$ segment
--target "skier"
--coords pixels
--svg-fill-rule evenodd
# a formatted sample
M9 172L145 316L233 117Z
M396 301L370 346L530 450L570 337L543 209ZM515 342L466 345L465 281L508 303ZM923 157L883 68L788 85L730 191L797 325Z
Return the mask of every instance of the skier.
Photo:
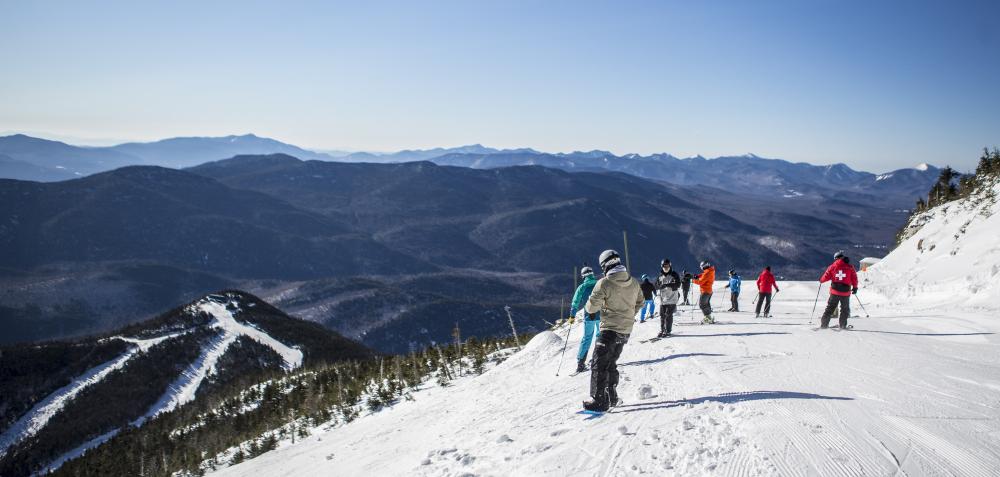
M662 338L670 336L672 331L673 315L676 310L679 297L678 289L681 284L681 279L677 272L672 270L670 259L663 259L661 262L661 271L656 283L657 293L660 305L660 324L661 330L657 337Z
M770 310L772 294L772 286L775 292L780 292L770 266L766 266L759 276L756 283L759 291L755 312L755 318L759 318L761 310L762 303L766 302L763 307L764 318L770 317Z
M640 323L645 323L647 312L651 319L654 315L654 305L653 298L656 288L649 280L648 276L644 274L641 277L642 282L640 285L644 300L644 304L640 314Z
M578 353L578 363L576 372L582 372L586 370L585 364L586 358L592 342L593 336L597 334L600 321L600 313L589 314L584 309L584 334L581 340ZM586 266L581 269L582 282L577 288L572 299L569 319L571 323L575 317L577 312L589 298L597 281L591 268Z
M682 273L682 281L683 301L683 305L691 305L688 298L692 279L692 275L685 270Z
M821 318L821 328L827 328L836 308L840 306L839 325L841 330L846 330L848 326L847 320L850 314L850 296L858 292L858 279L855 269L849 264L849 259L841 250L834 255L834 261L821 276L819 280L821 284L830 281L830 294L826 308Z
M616 389L619 379L617 368L617 362L633 328L635 315L643 307L644 301L642 292L638 282L630 276L618 253L613 250L606 250L599 256L599 263L605 276L597 282L584 308L587 313L602 313L602 323L595 347L590 387L591 398L583 403L584 410L605 412L619 401Z
M738 302L738 298L740 294L742 279L734 270L729 270L729 283L724 287L730 289L731 297L731 308L727 311L732 312L739 312Z
M700 289L699 306L704 315L703 323L710 324L715 322L712 316L711 300L713 292L713 286L715 279L715 268L707 261L703 261L699 264L703 272L693 278L692 282L699 285Z

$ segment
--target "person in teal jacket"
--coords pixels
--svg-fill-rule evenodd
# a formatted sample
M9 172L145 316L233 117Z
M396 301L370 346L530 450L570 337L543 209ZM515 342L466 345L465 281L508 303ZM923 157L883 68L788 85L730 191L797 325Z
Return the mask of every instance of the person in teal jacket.
M582 372L586 370L585 362L594 336L598 332L600 320L600 313L589 314L583 309L583 305L588 301L597 281L592 270L589 266L581 268L581 276L583 280L576 290L571 303L570 318L574 319L578 310L583 310L584 316L584 334L579 347L577 372Z
M729 270L729 282L725 287L730 289L731 297L731 308L727 311L732 312L739 312L738 303L738 299L741 288L741 277L733 270Z

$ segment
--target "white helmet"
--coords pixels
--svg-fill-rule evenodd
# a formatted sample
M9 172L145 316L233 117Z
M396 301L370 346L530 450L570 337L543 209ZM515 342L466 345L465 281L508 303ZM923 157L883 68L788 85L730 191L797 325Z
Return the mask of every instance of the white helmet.
M604 273L606 273L613 268L621 264L620 256L617 251L609 249L601 253L599 257L599 263Z
M593 271L591 267L587 266L584 266L580 271L581 277L584 278L588 276L593 275Z

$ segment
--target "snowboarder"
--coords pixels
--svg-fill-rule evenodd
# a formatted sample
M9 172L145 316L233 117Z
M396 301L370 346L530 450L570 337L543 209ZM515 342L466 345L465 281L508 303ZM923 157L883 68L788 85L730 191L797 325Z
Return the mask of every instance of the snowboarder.
M676 310L679 297L678 289L681 285L681 279L677 272L672 270L670 259L663 259L661 262L661 272L656 282L657 294L660 305L660 325L661 330L657 337L662 338L670 336L672 331L673 315Z
M587 313L584 309L584 334L581 340L578 353L578 363L576 372L582 372L586 370L585 362L592 343L593 336L597 334L600 321L600 313ZM591 268L586 266L581 269L582 282L578 287L575 292L571 302L570 315L569 320L573 320L577 313L589 298L597 281Z
M693 279L692 282L699 285L700 289L699 307L704 315L703 323L708 324L714 323L714 319L712 316L711 300L713 292L713 287L715 279L715 268L707 261L702 261L700 265L702 272Z
M683 301L682 305L691 305L688 298L692 279L692 275L685 270L682 273L682 281Z
M584 308L587 313L601 313L602 317L601 329L595 347L590 387L591 398L583 403L584 410L604 412L618 403L617 385L619 380L617 362L633 328L635 315L643 307L644 301L642 292L638 281L631 277L617 252L613 250L606 250L599 256L599 263L604 275L596 284Z
M834 261L821 276L819 280L821 284L830 281L830 294L826 308L821 318L821 328L827 328L836 308L840 307L839 321L840 329L845 331L848 327L848 318L850 314L850 296L858 292L858 279L855 269L849 264L849 259L841 250L834 255Z
M649 280L648 276L644 274L641 277L642 282L640 285L644 300L644 304L640 314L640 323L645 323L647 312L651 319L654 315L654 305L653 298L656 288Z
M775 292L780 292L770 266L766 266L757 279L758 295L755 312L755 318L759 318L763 302L764 304L763 308L764 318L770 317L770 310L772 295L772 287Z
M729 289L731 294L731 308L727 311L732 312L739 312L738 302L738 298L740 294L742 279L734 270L729 270L729 281L725 287Z

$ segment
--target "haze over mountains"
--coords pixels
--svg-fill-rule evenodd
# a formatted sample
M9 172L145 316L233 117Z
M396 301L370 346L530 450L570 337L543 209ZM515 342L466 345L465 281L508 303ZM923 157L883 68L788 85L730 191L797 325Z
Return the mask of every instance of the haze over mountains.
M19 135L0 137L0 177L45 181L63 180L128 165L157 165L174 168L189 167L206 162L241 155L284 153L300 159L355 162L394 163L428 160L437 164L477 168L492 168L525 165L538 165L570 171L615 171L678 185L705 185L735 192L776 197L808 195L815 197L840 198L845 192L899 208L908 208L937 177L937 168L925 165L877 174L854 170L843 164L821 166L762 158L752 154L707 159L700 156L681 159L666 153L647 156L632 154L619 156L600 150L565 153L544 153L528 148L500 150L479 145L423 150L408 150L384 154L361 152L346 154L330 154L312 151L271 139L248 134L240 136L171 138L147 143L128 143L107 147L81 147Z

